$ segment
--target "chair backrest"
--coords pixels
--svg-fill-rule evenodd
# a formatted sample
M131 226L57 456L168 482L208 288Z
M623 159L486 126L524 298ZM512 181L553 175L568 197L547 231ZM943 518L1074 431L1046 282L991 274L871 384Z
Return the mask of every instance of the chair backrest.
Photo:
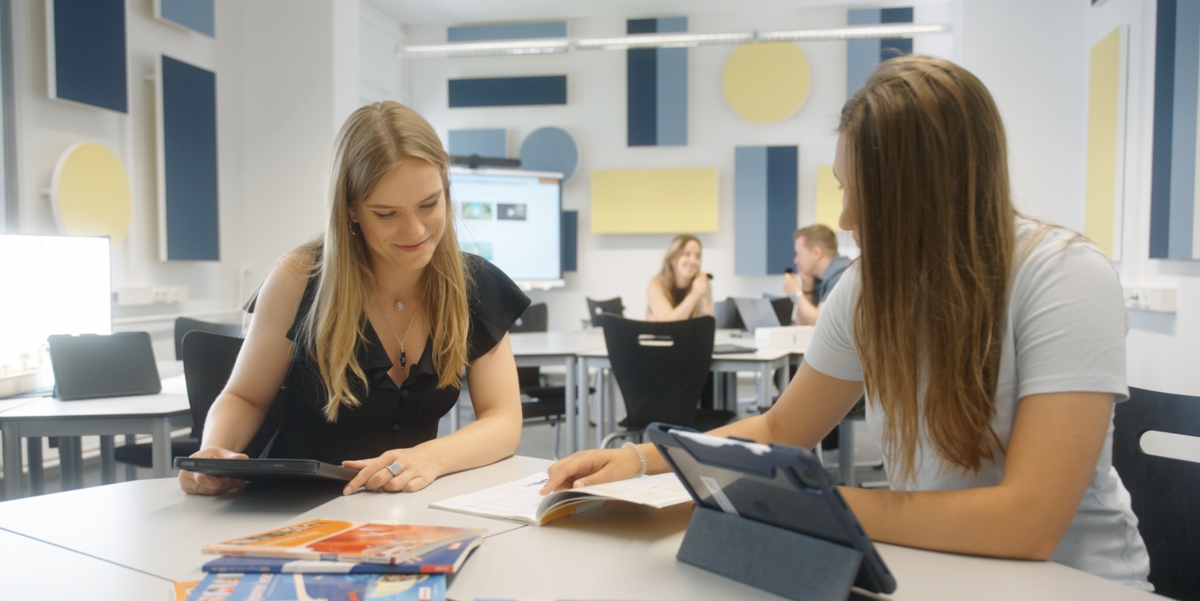
M537 303L529 306L524 313L520 316L509 330L512 333L539 332L546 332L548 329L548 309L546 303Z
M786 297L780 298L771 298L769 299L781 326L788 326L793 325L793 313L795 306L791 299Z
M612 371L623 396L628 416L627 429L640 429L655 421L690 427L695 424L699 397L710 375L716 321L710 316L674 322L642 322L609 315L604 318L603 327Z
M713 315L717 329L744 329L744 325L741 320L735 304L732 298L727 298L726 300L713 302Z
M243 337L243 326L239 324L213 323L184 317L178 317L175 322L175 355L177 360L183 360L182 343L183 339L188 332L195 331L201 331L239 338Z
M184 372L193 424L192 436L197 439L201 439L204 423L209 409L224 388L231 374L243 341L239 338L197 330L186 333L183 342L183 352Z
M1112 462L1131 496L1132 507L1139 520L1138 528L1148 549L1151 569L1149 578L1159 594L1178 599L1200 599L1200 540L1200 515L1194 507L1200 497L1200 463L1150 454L1143 450L1148 441L1153 449L1155 440L1142 438L1148 431L1195 437L1200 436L1200 398L1130 388L1130 400L1115 406Z
M593 327L602 327L602 317L607 314L610 315L623 316L624 307L621 301L621 296L606 300L594 300L587 297L588 311Z

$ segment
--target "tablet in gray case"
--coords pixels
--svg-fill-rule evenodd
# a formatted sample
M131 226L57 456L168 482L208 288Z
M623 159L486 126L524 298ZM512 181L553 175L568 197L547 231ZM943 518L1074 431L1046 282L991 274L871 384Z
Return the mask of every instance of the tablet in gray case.
M226 476L251 481L263 481L309 479L347 481L353 479L360 471L310 459L239 459L176 457L174 461L174 468L216 476Z
M149 334L145 332L122 332L109 335L86 334L82 335L54 335L47 337L55 383L55 397L64 400L72 400L154 394L161 392L161 385Z

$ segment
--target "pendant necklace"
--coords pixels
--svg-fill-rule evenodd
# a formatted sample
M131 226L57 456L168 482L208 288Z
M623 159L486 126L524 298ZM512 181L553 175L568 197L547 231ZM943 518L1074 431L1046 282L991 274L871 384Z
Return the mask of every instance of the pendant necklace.
M374 294L379 305L388 324L394 335L400 344L399 365L399 369L405 369L407 365L404 343L415 321L417 315L414 313L409 325L404 338L399 337L384 308L383 304L378 295L377 289ZM403 303L397 302L395 308L399 311L403 311Z

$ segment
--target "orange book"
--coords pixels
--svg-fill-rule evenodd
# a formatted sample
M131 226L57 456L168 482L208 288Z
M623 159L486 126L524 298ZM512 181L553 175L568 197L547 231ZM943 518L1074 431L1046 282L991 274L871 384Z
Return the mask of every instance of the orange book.
M335 520L320 519L203 547L202 553L242 557L261 557L318 560L363 563L395 564L456 542L486 535L485 528L458 528L434 526L406 525L384 522L357 523Z

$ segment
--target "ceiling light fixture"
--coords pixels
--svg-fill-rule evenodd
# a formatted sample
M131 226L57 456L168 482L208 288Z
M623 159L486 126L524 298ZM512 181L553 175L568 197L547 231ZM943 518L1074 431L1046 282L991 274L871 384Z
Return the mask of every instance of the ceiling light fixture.
M950 32L950 26L939 24L890 24L824 29L743 33L703 34L648 34L608 38L572 38L460 43L439 45L408 46L398 51L398 56L413 58L435 58L559 53L581 50L625 50L635 48L663 48L796 41L831 41L857 39L898 38Z

